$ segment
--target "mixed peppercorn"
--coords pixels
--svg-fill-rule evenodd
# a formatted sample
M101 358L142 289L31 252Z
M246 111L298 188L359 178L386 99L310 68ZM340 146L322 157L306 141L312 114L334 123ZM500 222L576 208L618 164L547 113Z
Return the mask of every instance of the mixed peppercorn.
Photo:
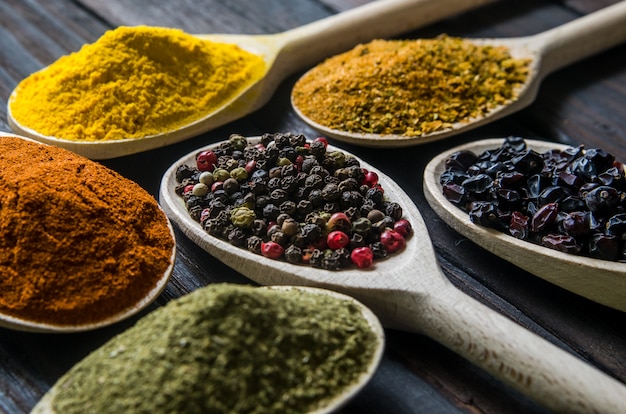
M626 178L623 164L616 161L614 156L601 149L586 149L582 146L559 150L555 149L540 153L528 148L523 138L509 136L499 148L488 150L478 154L468 151L457 151L446 160L446 168L440 177L443 193L446 198L467 212L472 222L484 226L491 227L520 239L564 252L615 261L626 261Z
M229 139L211 149L203 150L196 155L196 165L179 165L176 171L176 193L182 197L189 213L209 234L228 241L233 245L270 258L332 270L350 267L368 268L376 260L403 249L412 231L411 223L403 218L403 208L396 202L388 200L375 172L362 168L358 159L341 151L328 149L328 142L323 136L310 141L302 134L277 133L265 134L253 142L238 134L231 135Z

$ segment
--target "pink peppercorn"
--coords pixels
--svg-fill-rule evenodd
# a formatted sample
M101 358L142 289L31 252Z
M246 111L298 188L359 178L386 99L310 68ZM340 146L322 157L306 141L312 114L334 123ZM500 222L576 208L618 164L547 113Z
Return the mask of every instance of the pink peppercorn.
M407 238L412 232L412 226L408 220L404 219L401 219L394 223L394 230L400 234L405 238Z
M223 182L221 181L217 181L213 183L211 187L211 192L215 192L215 191L223 189Z
M372 187L377 186L379 177L378 177L377 173L376 173L372 171L365 171L364 169L364 173L363 184L364 184L371 188Z
M327 149L328 145L328 140L324 137L318 137L313 140L315 141L322 142Z
M277 259L281 257L284 253L284 248L278 243L271 241L261 243L261 252L263 256L273 259Z
M329 248L335 250L345 247L349 243L350 239L348 235L342 231L334 231L329 233L327 237L327 244Z
M213 171L218 161L217 155L211 150L206 150L208 151L203 151L198 154L196 158L196 163L198 170L203 171Z
M404 238L401 234L394 230L387 229L381 234L380 239L381 242L388 252L389 253L393 253L404 248L406 246L406 242Z
M368 247L359 247L354 249L351 253L351 259L354 264L359 268L366 268L370 267L373 263L374 259L373 251Z
M326 227L329 232L336 230L342 230L349 231L351 228L351 221L345 213L341 212L336 212L331 215L326 224Z
M256 162L255 160L251 160L246 163L245 167L244 167L247 173L250 174L255 170L256 166Z

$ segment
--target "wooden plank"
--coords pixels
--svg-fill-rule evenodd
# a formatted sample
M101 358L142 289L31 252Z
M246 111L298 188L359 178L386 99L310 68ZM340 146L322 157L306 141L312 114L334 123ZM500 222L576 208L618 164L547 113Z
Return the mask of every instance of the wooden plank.
M163 2L156 4L149 2L126 0L104 1L94 0L79 0L84 6L103 18L112 26L129 25L127 26L144 25L163 26L179 28L189 33L243 33L248 34L271 33L282 31L328 16L332 11L320 6L317 2L304 0L286 2L279 0L260 1L232 0L226 2L208 1L201 8L194 0L182 0L174 2ZM257 16L273 16L273 18L260 20Z
M541 135L558 141L603 146L626 158L622 142L625 130L626 74L623 46L554 74L545 81L536 103L524 112L450 141L400 151L347 148L393 177L416 202L425 219L446 274L460 289L559 345L626 382L626 338L623 331L626 315L573 296L505 263L462 238L442 223L427 205L421 193L421 171L430 157L453 144L484 137L517 134L532 137ZM0 0L0 95L5 103L13 86L27 74L97 38L107 29L121 24L155 24L179 27L191 32L269 33L284 30L366 2L362 0L293 1L257 0L152 2L127 0L23 1ZM391 407L396 412L542 412L534 404L439 345L420 336L390 330L388 334L388 352L381 370L365 393L348 406L343 412L383 412ZM114 327L84 334L43 336L2 330L0 338L0 412L27 413L49 385L86 353L134 322L136 318ZM312 136L318 135L299 120L290 108L289 91L297 76L289 78L266 107L245 119L177 145L104 163L157 194L159 176L180 156L210 142L226 138L233 131L252 136L263 132L296 131ZM535 0L524 2L503 1L412 33L408 36L432 36L444 32L456 35L483 36L511 36L535 33L573 19L608 1L576 0L553 2ZM178 254L172 281L154 307L210 282L249 282L177 232ZM0 129L6 131L6 105L0 105ZM412 171L399 166L411 165Z

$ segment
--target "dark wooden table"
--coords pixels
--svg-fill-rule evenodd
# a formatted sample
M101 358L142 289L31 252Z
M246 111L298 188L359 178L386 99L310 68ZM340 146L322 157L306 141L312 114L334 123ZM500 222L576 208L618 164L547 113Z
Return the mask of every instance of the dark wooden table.
M554 286L482 250L446 226L427 205L421 189L422 170L431 157L451 146L476 139L514 135L603 148L626 161L626 44L561 70L546 79L534 104L515 115L450 140L401 150L373 150L336 143L375 165L398 182L417 204L428 226L439 259L447 277L463 291L622 382L626 382L626 314L592 302ZM190 33L270 33L283 31L362 4L367 0L203 0L155 1L123 0L0 0L0 130L10 131L6 121L6 101L15 85L23 78L60 57L98 39L103 32L116 26L141 24L178 27ZM380 368L368 387L346 407L343 412L366 413L460 412L511 413L543 412L541 407L435 342L420 335L388 330L386 351ZM87 353L135 322L135 318L111 327L84 333L59 335L26 333L0 329L0 412L27 413L54 381ZM564 23L615 2L611 0L528 0L523 2L501 0L481 8L403 35L403 37L429 37L443 32L457 36L492 37L531 35ZM179 144L139 154L101 162L140 184L156 197L162 174L179 157L207 143L226 139L231 132L254 136L264 132L294 131L317 137L295 114L289 104L289 92L299 74L295 74L283 83L271 101L262 109L248 117ZM171 282L153 307L207 284L217 282L252 283L194 245L177 230L177 260Z

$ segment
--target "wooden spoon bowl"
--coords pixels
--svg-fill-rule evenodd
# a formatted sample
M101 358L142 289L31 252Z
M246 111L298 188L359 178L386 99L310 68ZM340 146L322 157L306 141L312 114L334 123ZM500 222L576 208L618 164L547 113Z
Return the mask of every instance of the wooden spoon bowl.
M158 297L168 283L174 267L176 248L174 243L169 260L169 265L147 294L132 306L117 313L110 315L106 318L93 323L77 324L54 324L34 321L6 314L0 313L0 327L23 331L45 333L71 333L92 330L104 327L119 322L132 316L144 309ZM0 140L3 137L16 137L31 140L30 138L0 132ZM169 220L166 219L168 228L173 241L175 239L173 229Z
M165 212L183 233L203 249L240 273L263 285L299 285L325 288L353 296L374 311L385 327L425 334L466 358L538 402L556 411L571 411L573 407L583 412L596 410L601 412L618 411L626 399L626 386L576 358L466 295L453 286L441 271L423 219L409 196L394 182L373 166L361 161L361 166L378 174L380 182L389 198L402 206L405 218L411 222L415 234L407 240L405 250L375 263L372 268L361 270L355 268L337 271L332 271L293 264L264 257L234 246L209 234L189 216L183 201L174 191L177 184L175 171L181 164L194 165L197 152L219 146L217 143L184 156L172 165L164 175L160 189L160 202Z
M308 294L323 295L328 295L344 301L350 302L357 306L375 337L376 342L374 351L372 357L367 366L360 376L351 384L334 397L325 402L325 404L309 414L326 414L336 412L357 394L369 381L376 371L382 358L385 342L385 336L383 328L380 322L374 313L361 303L357 301L352 297L324 289L298 286L282 286L270 286L264 287L261 289L299 290ZM59 389L59 382L48 391L32 410L30 414L52 414L56 412L53 407L55 398Z
M626 264L570 254L557 251L521 240L493 229L482 227L471 222L467 213L449 201L443 196L439 178L445 169L445 160L453 153L460 150L469 150L477 154L489 149L500 148L503 139L489 139L469 143L450 149L431 160L424 170L424 194L431 207L450 227L480 246L519 267L543 279L572 292L602 304L626 312ZM553 149L564 150L567 146L544 141L526 140L527 146L540 153Z
M471 42L481 45L503 46L508 48L512 57L518 59L530 59L530 70L527 80L518 92L518 96L509 103L496 107L482 117L465 120L455 123L452 127L420 136L388 135L347 131L326 127L309 118L291 100L295 111L306 123L326 136L351 144L369 147L382 147L386 148L414 146L440 140L463 133L514 113L530 105L535 99L541 82L549 74L559 69L616 45L626 40L626 2L619 2L613 5L564 25L532 36L502 39L465 39Z

